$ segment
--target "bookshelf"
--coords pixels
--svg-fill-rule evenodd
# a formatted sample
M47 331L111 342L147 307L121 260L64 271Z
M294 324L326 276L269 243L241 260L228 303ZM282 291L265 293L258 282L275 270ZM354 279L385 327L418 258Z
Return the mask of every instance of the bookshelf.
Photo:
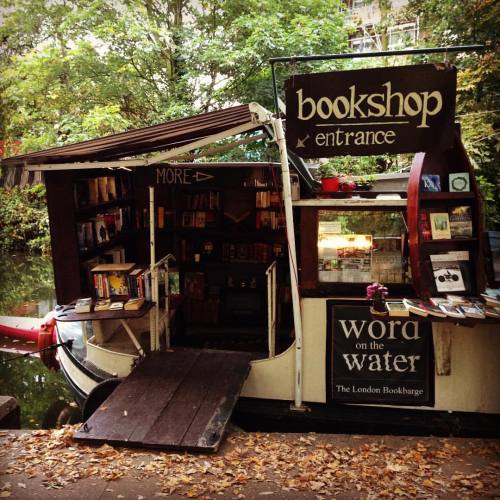
M130 247L130 239L134 229L133 222L132 177L129 172L87 170L79 171L47 172L46 176L47 198L49 216L54 222L51 226L52 252L58 304L69 303L79 297L91 296L92 288L90 269L100 263L123 262L128 258L127 251Z
M148 207L147 185L155 184L156 246L157 256L172 253L176 258L175 266L179 270L181 292L183 296L184 322L188 328L193 327L225 328L242 326L249 321L265 326L267 318L265 270L276 257L282 264L283 269L287 266L286 237L283 217L283 228L277 221L282 208L278 192L280 185L276 186L268 166L264 169L248 168L188 168L183 176L171 177L177 182L167 183L156 183L157 179L139 176L135 180L135 204L138 214ZM138 241L146 238L150 228L139 226L141 238L135 238L131 245L136 248L133 259L138 263L149 260L149 248ZM283 270L282 279L284 283L286 274Z
M461 141L457 134L452 148L442 153L420 153L415 156L410 174L408 189L408 222L410 262L415 293L423 299L448 293L477 295L484 289L486 282L482 240L483 228L483 218L480 193L473 170ZM445 237L433 235L431 214L446 214L449 234ZM469 181L466 190L458 192L450 191L450 180L461 174ZM430 192L424 187L426 178L437 180L439 190ZM460 280L455 277L463 278L463 287ZM451 257L446 260L446 253Z

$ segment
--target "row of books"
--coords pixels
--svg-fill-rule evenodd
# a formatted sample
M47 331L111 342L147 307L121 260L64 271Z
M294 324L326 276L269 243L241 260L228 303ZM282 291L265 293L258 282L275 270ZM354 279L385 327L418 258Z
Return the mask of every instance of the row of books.
M405 298L400 301L387 301L386 306L389 316L402 317L408 317L410 313L424 317L431 316L444 318L448 317L460 319L468 318L483 319L487 317L496 318L500 318L500 307L496 307L486 304L478 298L474 297L466 297L455 295L447 295L444 297L433 297L426 301L418 299L411 299Z
M284 214L282 214L273 210L260 210L256 212L256 229L266 229L277 230L282 228L286 226L285 218Z
M449 192L470 192L470 180L468 172L459 172L457 173L448 173L448 186ZM421 190L424 192L441 192L443 184L441 180L441 176L437 174L423 174L421 180Z
M212 211L201 211L186 211L182 213L182 227L191 228L212 228L216 226L217 221L216 212Z
M122 232L131 228L131 207L116 207L104 213L97 214L96 216L86 221L81 222L77 222L76 226L79 249L82 251L86 251L109 241Z
M280 193L276 191L258 191L255 193L256 197L256 201L255 203L257 208L267 208L271 207L276 208L280 207L281 203L280 198Z
M283 247L281 244L255 243L223 243L222 248L222 261L247 262L251 262L266 263L271 261L274 256L278 257L283 254Z
M130 188L129 181L127 176L120 175L119 177L111 176L105 176L76 180L74 184L74 192L75 206L78 208L88 207L116 200L127 196Z
M144 303L144 299L132 298L126 301L111 301L111 299L99 299L94 303L90 297L86 298L81 298L76 301L74 309L74 313L82 313L119 310L125 309L126 310L138 310Z
M209 191L205 192L201 192L192 194L185 194L185 206L187 210L216 210L220 209L220 192L216 191Z
M450 239L469 238L473 236L472 210L470 206L458 206L450 208L449 212L439 212L421 211L419 215L419 229L424 240L439 239Z

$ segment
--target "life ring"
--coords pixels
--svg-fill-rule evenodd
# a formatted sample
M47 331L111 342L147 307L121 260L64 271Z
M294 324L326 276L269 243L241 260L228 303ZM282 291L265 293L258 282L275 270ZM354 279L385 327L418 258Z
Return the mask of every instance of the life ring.
M56 343L56 334L55 330L56 326L56 319L51 318L42 324L39 330L37 342L37 346L39 351L48 347ZM59 370L60 366L56 358L56 348L44 350L39 353L41 361L46 367L55 371Z

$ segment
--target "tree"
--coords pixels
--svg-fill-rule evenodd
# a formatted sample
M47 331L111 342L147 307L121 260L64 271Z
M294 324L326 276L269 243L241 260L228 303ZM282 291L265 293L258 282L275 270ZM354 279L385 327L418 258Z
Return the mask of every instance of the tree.
M498 183L499 139L499 104L500 86L497 75L499 60L498 46L496 42L498 34L498 20L500 16L500 4L492 0L465 0L458 2L451 0L411 0L409 6L413 13L419 15L423 42L428 45L443 46L480 43L486 45L486 49L480 52L455 55L448 54L449 61L456 63L459 69L457 95L457 117L461 124L462 138L475 167L485 201L489 229L500 228L500 183Z
M216 108L232 103L258 100L270 106L272 91L268 58L275 55L345 50L347 41L339 0L273 1L210 0L196 4L183 0L163 2L152 0L124 0L120 2L72 0L49 2L42 0L6 0L6 16L0 34L4 49L0 71L1 113L0 132L2 137L21 139L25 151L65 144Z

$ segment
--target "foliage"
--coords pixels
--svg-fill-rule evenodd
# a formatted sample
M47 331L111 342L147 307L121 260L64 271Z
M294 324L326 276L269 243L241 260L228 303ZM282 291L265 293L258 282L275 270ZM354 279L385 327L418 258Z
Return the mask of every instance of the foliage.
M498 20L500 16L500 4L492 0L465 0L461 2L450 0L410 0L409 7L411 13L419 15L424 44L434 46L464 45L474 43L486 44L486 49L477 53L448 54L447 59L458 66L457 107L456 113L461 125L462 139L474 166L484 198L492 202L487 207L487 224L490 229L500 228L500 183L498 183L499 139L498 126L500 103L500 84L498 78L499 51L498 46Z
M48 253L50 245L48 215L45 200L45 188L42 184L27 188L15 187L11 189L0 188L0 252L26 251Z
M33 306L35 302L47 301L47 311L52 309L54 297L54 280L51 258L46 256L8 255L2 255L0 262L0 296L0 315L7 315L22 316L27 314L32 316L36 315Z
M151 0L126 0L111 2L105 0L52 2L41 0L4 0L6 14L0 33L4 49L0 59L0 135L5 139L21 139L24 152L71 143L202 111L210 111L232 103L257 101L266 106L272 106L272 87L268 58L272 56L346 50L347 38L339 0L278 1L274 0L244 1L239 0L190 2L186 0L162 3Z

